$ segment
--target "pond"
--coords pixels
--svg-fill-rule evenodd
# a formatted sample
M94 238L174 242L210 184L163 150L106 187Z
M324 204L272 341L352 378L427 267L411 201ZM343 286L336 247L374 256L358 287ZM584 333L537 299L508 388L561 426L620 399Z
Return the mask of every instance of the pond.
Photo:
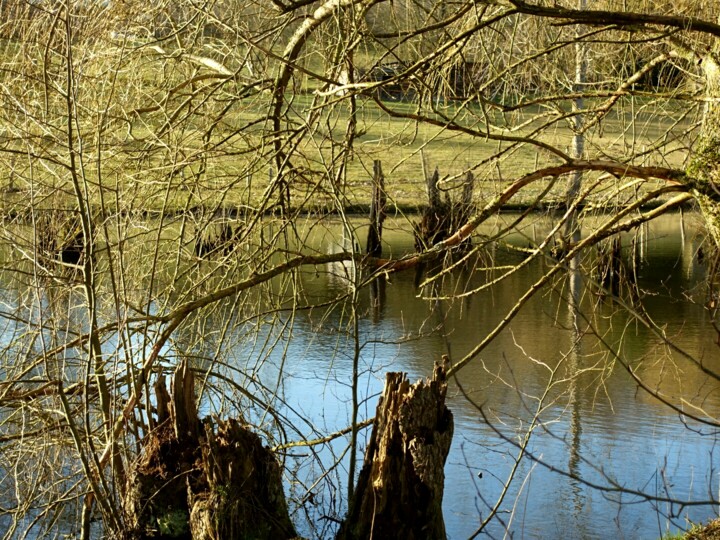
M613 300L598 290L592 266L597 254L587 253L577 271L565 270L526 303L515 318L449 382L448 405L455 418L455 434L445 469L444 515L449 538L488 537L551 538L656 538L718 515L720 440L717 429L720 400L718 337L708 305L715 301L708 291L709 260L703 259L696 215L669 214L622 238L624 260L633 262L635 291ZM520 250L552 228L554 218L541 215L504 238L508 245L491 242L448 273L435 268L418 275L414 270L393 274L375 285L353 290L352 283L362 278L352 267L334 263L300 272L290 294L278 290L266 316L246 318L236 299L195 326L186 324L162 353L170 369L175 355L193 356L198 367L221 354L228 376L277 410L289 440L314 439L346 428L351 423L353 371L358 367L359 420L373 417L386 371L406 371L411 381L431 375L434 363L446 354L456 363L494 330L520 298L555 262L541 256L500 280L507 269L523 261L527 254ZM282 452L293 519L302 535L331 537L346 508L349 459L347 435L313 448L295 447ZM21 319L33 319L32 305L49 302L40 290L25 290L5 273L3 303L7 308L1 344L9 350L22 333ZM331 219L307 232L308 245L325 252L339 249L341 224ZM413 251L413 237L390 219L384 235L386 253L397 257ZM155 334L133 336L127 344L112 336L102 343L105 351L122 357L124 350L144 355ZM57 327L83 331L82 294L78 290L62 299L69 320L58 318ZM242 408L242 393L217 393L206 391L202 411L210 414L226 406ZM278 427L261 407L242 412L275 441ZM515 219L513 214L502 214L485 223L478 238L490 237ZM65 352L66 369L82 372L82 350ZM600 216L582 222L583 231L592 230ZM252 292L255 309L263 304L262 294ZM361 431L359 460L369 433ZM364 221L351 222L362 239ZM179 279L172 288L183 293Z
M587 286L592 273L584 273L579 313L569 308L566 276L536 294L507 328L450 383L448 404L455 417L455 436L446 467L444 510L448 536L454 539L480 535L534 538L655 538L687 526L687 520L703 521L717 515L719 448L716 424L705 425L692 417L716 419L720 402L720 383L699 369L696 362L718 373L717 337L706 307L705 264L696 256L702 239L694 235L694 218L673 213L622 239L627 252L635 245L638 289L643 301L634 318L620 305ZM497 247L438 281L436 286L418 289L414 271L392 275L374 296L365 288L360 293L359 322L361 418L372 417L385 371L405 371L411 380L431 375L434 362L446 353L456 362L478 344L548 267L549 260L538 260L479 294L452 300L448 298L474 289L500 275L503 270L479 271L491 261L496 268L518 263L524 255ZM294 313L291 328L274 334L283 344L270 352L262 374L278 382L288 417L316 426L321 433L333 432L349 425L355 340L337 330L349 330L350 313L341 309L315 309ZM336 296L354 275L339 265L304 275L302 290L311 304ZM318 506L297 513L315 522L326 514L342 516L342 508L333 507L344 488L332 493L317 487L314 500ZM340 471L332 470L343 483L346 473L345 438L319 454L328 469L342 455ZM512 235L510 241L521 247L551 226L550 217ZM385 237L395 255L412 250L412 238L390 228ZM514 217L507 214L482 231L488 235ZM241 347L237 361L263 353ZM306 464L309 484L321 471ZM654 331L642 323L643 316L654 322ZM518 444L527 444L522 459ZM483 523L497 504L495 516Z

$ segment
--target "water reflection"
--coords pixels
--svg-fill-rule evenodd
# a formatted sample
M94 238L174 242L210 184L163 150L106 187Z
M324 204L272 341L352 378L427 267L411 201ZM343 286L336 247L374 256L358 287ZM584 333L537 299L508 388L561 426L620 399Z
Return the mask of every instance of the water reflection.
M533 459L522 460L500 511L483 532L491 536L606 538L610 536L653 538L685 524L685 519L705 520L717 511L710 505L681 507L671 500L713 501L717 492L718 431L683 418L638 386L618 360L606 354L601 342L609 344L646 385L691 411L696 405L715 418L720 404L719 385L690 362L673 352L650 330L581 283L590 277L585 261L564 278L534 297L505 331L458 376L473 403L465 399L457 389L451 390L450 405L456 417L456 436L447 465L445 511L448 534L455 539L472 535L498 499L518 454L515 444L537 418L528 449ZM423 300L440 294L440 289L417 291L413 272L392 276L386 284L383 308L377 311L372 291L359 307L366 315L362 325L365 413L371 415L385 369L408 371L412 378L429 375L434 361L449 348L456 359L465 354L497 324L516 300L547 268L547 262L538 261L467 301ZM647 314L688 354L717 369L717 355L706 311L692 294L702 288L704 269L691 254L697 251L699 239L680 236L677 215L650 224L635 241L640 255L637 282ZM285 398L331 431L345 427L348 417L349 343L317 332L320 323L339 329L341 314L309 312L298 317L285 356ZM441 285L444 295L480 286L499 274L466 270L448 275ZM303 287L320 299L327 289L322 276L306 275ZM516 263L522 255L498 248L491 258L496 266ZM646 501L641 493L661 498L661 502ZM526 245L527 238L517 233L517 245ZM342 452L343 443L336 443L333 456ZM481 405L489 421L485 421L475 405ZM628 248L634 244L629 236L623 243ZM536 234L548 224L536 223Z
M678 215L664 217L623 240L623 245L636 251L637 287L643 303L635 318L592 287L592 253L571 262L565 274L533 297L497 339L457 375L461 389L452 383L448 400L456 421L455 437L446 468L445 517L450 538L465 538L475 533L497 503L513 470L514 476L501 506L482 532L492 537L565 538L655 538L684 524L686 518L705 521L717 511L712 505L680 506L675 501L713 501L717 494L718 435L716 427L695 422L689 414L716 419L720 410L720 384L701 369L720 371L711 317L706 309L705 268L696 257L700 240L684 232ZM407 371L412 379L429 375L442 353L461 359L499 323L518 299L554 262L540 258L479 293L452 301L451 296L486 285L503 273L502 267L519 263L526 254L492 244L481 250L477 258L418 290L414 271L375 278L359 295L359 336L354 335L347 301L350 283L362 280L353 266L333 265L315 268L214 306L180 328L162 353L162 365L169 368L178 356L191 356L195 368L222 371L236 386L203 386L203 413L233 411L260 427L269 443L319 437L346 428L351 421L353 363L356 337L360 346L360 417L372 417L386 370ZM294 518L301 523L325 523L328 536L332 528L325 516L342 517L347 473L347 437L317 448L288 452L284 457L292 481L286 487L296 503ZM19 323L43 312L58 340L86 331L81 299L28 288L4 275L2 301L15 316L5 318L1 344L8 348L28 325ZM156 334L149 331L103 342L105 354L143 360ZM333 232L342 228L333 222L307 233L306 238L319 253L348 248ZM524 248L552 227L551 218L538 219L506 239ZM413 250L413 237L386 224L387 249L396 255ZM682 415L639 387L629 372L688 414ZM513 216L500 216L480 233L490 236L510 222ZM157 283L180 296L187 289L179 278L169 285ZM220 273L206 276L208 291L228 276ZM527 438L527 456L516 465L519 443ZM190 283L195 279L195 267L177 273ZM645 315L658 326L653 330L642 322ZM664 335L686 354L667 346ZM660 498L648 502L642 493Z

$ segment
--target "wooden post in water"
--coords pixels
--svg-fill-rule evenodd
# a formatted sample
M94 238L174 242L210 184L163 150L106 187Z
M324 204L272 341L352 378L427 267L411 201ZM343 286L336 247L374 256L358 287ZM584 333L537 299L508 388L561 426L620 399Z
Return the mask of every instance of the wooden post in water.
M422 218L415 235L415 246L418 251L422 251L432 246L437 242L443 240L447 235L451 220L449 214L450 210L449 205L442 202L438 185L439 179L439 169L436 167L432 175L426 178L426 182L428 197L428 207L424 210Z
M437 166L432 175L426 179L428 198L429 203L430 211L437 211L440 207L442 203L441 202L440 192L438 187L439 177L439 171Z
M379 257L382 255L382 227L385 216L386 196L384 186L384 178L380 160L374 160L373 167L373 190L370 214L370 225L367 238L367 244L366 253L372 256Z

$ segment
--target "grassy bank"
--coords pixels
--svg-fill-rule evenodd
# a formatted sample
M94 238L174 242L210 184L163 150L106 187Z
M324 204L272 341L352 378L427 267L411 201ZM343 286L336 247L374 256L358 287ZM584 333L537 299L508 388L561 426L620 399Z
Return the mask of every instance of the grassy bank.
M664 535L661 540L720 540L720 519L716 519L703 526L701 525L694 525L688 532L671 535Z
M287 95L284 123L289 127L284 145L292 164L289 178L292 206L322 212L344 209L364 213L370 203L373 161L381 161L390 208L402 212L414 211L426 203L424 171L438 169L442 188L452 193L469 170L476 177L474 199L479 206L496 195L515 179L540 167L558 164L557 158L529 142L498 141L457 130L388 115L369 97L359 96L356 120L358 133L338 184L333 181L340 169L340 153L350 117L345 102L318 102L311 94ZM160 113L137 114L129 129L121 123L99 134L89 122L78 139L83 150L81 180L93 206L102 204L117 211L186 211L194 207L271 208L276 195L267 189L274 172L272 138L267 117L270 106L269 95L261 94L239 101L218 121L213 120L214 108L198 108L182 125L163 124ZM664 144L661 158L634 160L643 164L682 167L688 153L685 141L670 134L687 129L688 123L674 123L675 113L659 116L650 112L637 113L627 105L605 119L601 128L586 134L587 156L602 158L625 155ZM14 156L0 164L2 170L3 207L6 214L20 211L31 199L39 207L73 206L74 189L67 168L69 161L66 143L60 137L46 140L41 150L30 159ZM435 103L434 121L447 116L467 130L536 140L567 151L574 135L566 123L553 121L554 116L538 106L511 114L490 113L478 104ZM591 204L620 206L656 184L628 185L625 179L608 177L599 185L590 199ZM515 209L531 205L541 193L545 206L564 200L565 182L548 179L529 186L509 202ZM383 104L399 115L418 114L417 104L396 101ZM588 177L588 182L597 180L597 175ZM616 191L626 184L624 194ZM511 130L512 124L524 127Z

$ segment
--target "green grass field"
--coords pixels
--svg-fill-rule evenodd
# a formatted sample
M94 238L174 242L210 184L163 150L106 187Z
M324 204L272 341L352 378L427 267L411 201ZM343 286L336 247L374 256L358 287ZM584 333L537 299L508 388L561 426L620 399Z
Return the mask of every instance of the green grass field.
M511 181L538 168L558 163L557 157L533 144L494 140L481 134L534 139L568 152L573 134L566 120L556 121L559 110L535 106L518 112L500 113L473 103L436 103L434 112L421 112L416 103L399 101L383 102L398 115L422 114L442 123L443 116L481 136L386 114L369 96L357 96L357 138L340 187L332 188L350 116L346 102L313 102L313 94L286 95L284 145L296 174L289 174L293 206L319 211L369 205L374 159L382 163L389 203L405 211L426 204L423 157L430 172L437 166L443 189L453 189L470 169L476 178L474 197L478 205L495 195ZM82 178L92 205L99 205L101 190L106 206L138 210L153 210L219 206L267 208L271 201L264 199L272 169L272 135L267 117L270 106L269 94L261 94L239 101L216 122L213 118L222 107L202 103L184 117L182 108L172 120L158 112L139 114L130 124L119 122L100 132L90 117L83 127ZM621 101L613 112L586 134L586 155L590 158L623 160L636 154L632 163L682 167L688 155L691 123L680 110L660 109L655 103ZM27 204L29 192L39 206L74 205L68 171L52 162L68 162L68 152L61 135L54 139L46 135L20 142L18 148L25 151L29 148L46 159L39 164L15 153L0 163L0 185L4 185L3 204L6 212ZM531 202L547 185L539 181L512 201L520 206ZM564 182L557 182L546 198L550 201L563 199ZM609 183L595 198L600 201L613 189ZM207 137L208 125L214 123L211 137Z

